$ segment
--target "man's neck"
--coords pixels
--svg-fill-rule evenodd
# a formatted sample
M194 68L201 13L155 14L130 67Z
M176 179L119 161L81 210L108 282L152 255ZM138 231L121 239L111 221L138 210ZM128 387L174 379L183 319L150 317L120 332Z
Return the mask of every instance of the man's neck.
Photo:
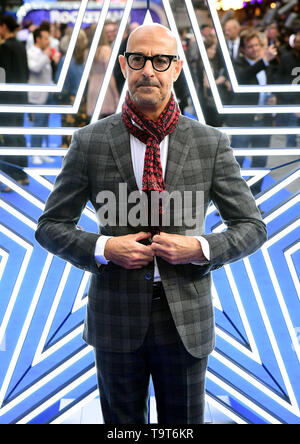
M250 65L254 65L255 64L260 60L263 58L260 57L256 59L251 59L245 56L244 56L246 60Z

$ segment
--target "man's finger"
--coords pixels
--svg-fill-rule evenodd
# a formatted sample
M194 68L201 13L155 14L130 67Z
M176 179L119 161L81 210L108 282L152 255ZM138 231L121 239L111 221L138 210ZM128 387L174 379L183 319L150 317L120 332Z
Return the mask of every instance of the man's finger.
M137 233L137 234L133 236L133 239L137 242L141 240L147 239L151 237L151 233L147 232L141 232Z
M144 247L140 249L140 253L144 255L144 256L151 257L153 258L155 255L155 253L151 247L152 246L147 246L141 245L141 247Z
M152 239L152 243L155 242L153 243L163 244L167 244L167 243L169 236L167 233L161 232L160 234L156 234Z
M168 247L165 245L164 245L157 243L153 242L155 243L152 243L151 248L155 255L167 254L168 250Z

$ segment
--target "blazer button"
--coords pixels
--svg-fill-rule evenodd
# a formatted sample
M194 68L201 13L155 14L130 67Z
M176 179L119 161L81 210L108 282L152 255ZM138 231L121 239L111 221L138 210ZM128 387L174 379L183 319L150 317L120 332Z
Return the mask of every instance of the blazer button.
M153 277L151 273L145 273L145 275L144 276L146 280L152 280Z

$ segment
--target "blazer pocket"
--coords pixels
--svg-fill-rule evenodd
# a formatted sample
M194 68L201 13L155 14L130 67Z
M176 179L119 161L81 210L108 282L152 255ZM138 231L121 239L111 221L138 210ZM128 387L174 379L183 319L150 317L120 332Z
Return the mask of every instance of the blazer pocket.
M212 300L211 293L211 286L212 282L211 278L211 274L210 273L205 275L200 279L193 280L193 284L199 297L204 298L208 298L208 296L210 300Z

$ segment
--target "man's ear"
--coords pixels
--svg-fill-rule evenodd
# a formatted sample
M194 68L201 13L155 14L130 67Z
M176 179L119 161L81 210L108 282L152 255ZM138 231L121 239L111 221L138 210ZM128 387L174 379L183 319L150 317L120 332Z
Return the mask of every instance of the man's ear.
M173 81L175 82L178 78L181 72L183 65L184 62L181 59L176 62L176 66L173 73Z
M125 79L127 79L127 68L126 70L127 66L126 57L122 55L119 55L119 61L121 69L122 72Z

